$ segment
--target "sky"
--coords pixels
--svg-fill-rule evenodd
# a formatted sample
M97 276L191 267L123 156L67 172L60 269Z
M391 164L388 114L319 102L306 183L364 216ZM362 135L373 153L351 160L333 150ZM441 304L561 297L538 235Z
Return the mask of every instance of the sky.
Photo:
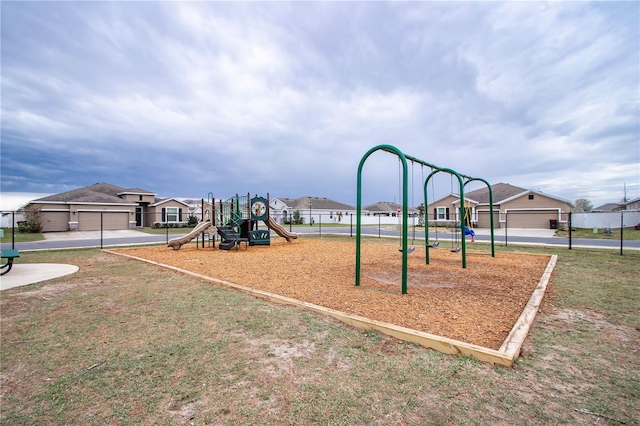
M596 205L622 200L640 197L640 2L126 2L1 2L1 192L5 201L14 193L53 194L103 182L127 188L142 188L163 197L226 198L239 192L280 197L320 196L355 205L358 164L369 149L387 143L422 161L495 183L503 182L573 201L584 197ZM400 200L398 157L378 150L366 160L363 170L363 204ZM414 165L410 171L409 195L412 206L422 202L422 182L431 170ZM436 197L459 191L448 174L438 173L427 190ZM482 188L474 182L465 191Z

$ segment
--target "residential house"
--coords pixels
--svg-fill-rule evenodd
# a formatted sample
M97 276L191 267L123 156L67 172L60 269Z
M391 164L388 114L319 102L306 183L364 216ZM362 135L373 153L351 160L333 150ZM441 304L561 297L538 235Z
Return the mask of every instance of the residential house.
M592 209L591 212L599 212L597 213L606 212L631 211L640 211L640 197L639 197L626 202L614 203L607 203Z
M566 213L571 212L574 206L570 201L538 191L525 189L504 183L499 183L491 186L493 197L494 223L495 228L507 226L511 228L530 228L547 229L553 226L559 226L566 221ZM429 220L437 223L466 222L468 226L483 228L490 228L490 210L489 189L485 187L465 194L464 218L461 218L460 200L458 194L451 194L431 202L427 208L430 213Z
M397 217L402 210L402 206L393 202L384 202L382 201L362 207L363 214L368 215L376 216ZM418 210L410 207L408 210L408 214L411 216L415 216L419 214Z
M93 185L33 200L26 205L24 209L28 216L35 217L40 222L43 232L70 231L110 230L131 229L138 227L151 226L156 222L180 224L187 221L187 205L183 202L172 198L164 199L157 198L155 193L138 188L132 188L128 189L107 183L98 183Z
M624 204L624 210L629 211L640 211L640 197L630 200Z
M304 196L296 199L288 198L271 198L269 203L270 215L274 217L279 223L289 223L292 219L296 211L299 213L301 222L306 224L323 222L321 223L349 223L347 218L349 214L356 214L356 207L349 205L323 197L318 197Z

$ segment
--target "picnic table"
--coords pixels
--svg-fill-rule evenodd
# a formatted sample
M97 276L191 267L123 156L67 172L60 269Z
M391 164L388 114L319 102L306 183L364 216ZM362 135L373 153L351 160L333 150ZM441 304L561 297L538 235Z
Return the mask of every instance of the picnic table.
M1 258L7 260L7 263L1 266L0 269L1 270L0 275L4 275L10 271L12 267L14 259L19 257L19 250L10 249L8 250L2 250L0 253Z

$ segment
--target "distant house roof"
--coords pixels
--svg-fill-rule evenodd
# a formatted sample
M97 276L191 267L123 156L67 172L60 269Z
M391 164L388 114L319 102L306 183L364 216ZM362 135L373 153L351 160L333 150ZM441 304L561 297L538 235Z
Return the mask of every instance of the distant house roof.
M591 209L591 211L596 212L617 211L621 210L622 207L623 206L617 203L607 203L600 206Z
M132 193L154 195L153 193L135 188L131 190L107 183L98 183L93 185L33 200L32 203L46 202L47 203L98 203L121 204L132 204L129 202L119 197L118 194Z
M396 203L392 202L384 202L382 201L362 207L362 209L368 211L372 213L396 213L399 207L402 208L402 206ZM410 207L408 211L411 213L416 213L419 211L414 208Z
M309 209L311 204L311 209L324 210L357 210L354 206L349 205L323 197L315 197L305 196L296 199L276 197L276 200L279 200L288 207L294 209Z

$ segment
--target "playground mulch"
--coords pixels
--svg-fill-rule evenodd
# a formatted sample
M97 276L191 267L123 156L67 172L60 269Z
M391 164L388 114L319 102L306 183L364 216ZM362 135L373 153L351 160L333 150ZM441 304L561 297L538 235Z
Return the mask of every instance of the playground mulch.
M409 255L408 294L401 294L401 255L396 244L363 243L361 265L361 287L355 287L355 242L307 239L299 239L291 243L276 238L269 246L255 246L228 251L208 248L197 248L192 242L177 251L167 247L154 247L122 249L116 251L183 269L214 278L360 316L470 343L493 349L499 349L530 298L548 263L549 256L514 253L498 253L495 258L485 254L467 254L467 269L461 268L461 254L443 248L430 250L430 265L426 265L424 247L418 247Z

